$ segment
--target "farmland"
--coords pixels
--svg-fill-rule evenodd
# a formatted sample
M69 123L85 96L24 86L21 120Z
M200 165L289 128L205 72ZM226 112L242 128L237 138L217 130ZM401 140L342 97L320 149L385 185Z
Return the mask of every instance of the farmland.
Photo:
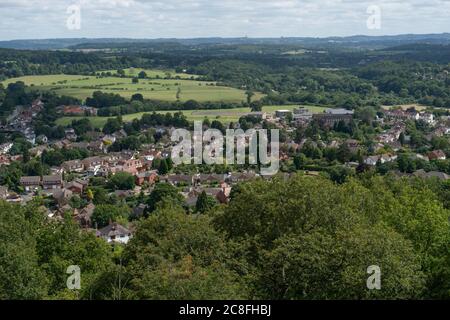
M76 75L45 75L41 76L27 76L9 79L3 82L5 86L12 82L21 81L35 89L54 92L59 95L65 95L70 96L84 100L88 97L95 91L101 91L107 93L115 93L129 99L136 93L142 94L144 98L168 101L177 101L177 95L180 101L195 100L202 102L210 101L215 102L221 101L228 102L240 102L246 100L246 96L245 91L229 87L219 86L213 82L182 79L139 79L139 83L132 83L132 78L123 78L111 76L103 77ZM148 76L164 76L164 71L154 71ZM257 93L252 99L258 99L263 96ZM139 69L131 71L127 69L129 74L131 72L135 73L143 69ZM185 74L172 74L171 76L178 75L183 76L189 76Z
M154 79L163 79L167 77L171 78L188 79L195 79L199 76L185 73L178 73L174 70L163 70L153 69L133 68L127 68L123 69L125 76L130 77L137 77L141 71L145 71L147 78ZM105 71L99 71L98 74L105 72L109 72L114 75L117 75L117 70L109 70Z
M235 122L239 120L238 119L251 111L247 108L235 108L233 109L201 110L188 110L182 111L189 121L203 120L205 117L211 120L218 120L224 123ZM292 110L300 105L284 105L282 106L264 106L262 111L272 114L277 110L281 109ZM95 128L102 128L109 117L88 117ZM131 121L134 119L140 119L144 113L134 113L136 114L123 115L122 117L125 122ZM70 124L72 120L77 119L77 117L64 117L57 120L57 123L64 126ZM324 111L325 107L308 106L304 106L314 113L319 113ZM157 111L157 113L172 113L180 111Z

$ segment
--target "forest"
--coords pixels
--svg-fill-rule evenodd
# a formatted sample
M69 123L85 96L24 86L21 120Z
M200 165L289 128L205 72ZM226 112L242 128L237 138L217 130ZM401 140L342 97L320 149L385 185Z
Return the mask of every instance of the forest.
M171 185L159 184L148 199L151 211L137 223L134 239L125 247L110 246L90 232L81 232L68 215L63 221L49 223L41 212L42 204L39 198L24 207L0 201L0 299L299 299L417 299L445 298L450 297L449 250L450 236L449 211L442 203L438 194L444 190L437 181L413 179L398 179L393 177L361 176L341 184L335 184L326 179L296 175L289 179L257 180L234 187L229 205L205 205L199 213L187 214L181 205L180 196ZM382 271L382 290L366 290L367 267L378 264ZM80 265L82 290L71 291L66 288L67 265ZM120 206L116 205L115 212L120 215Z

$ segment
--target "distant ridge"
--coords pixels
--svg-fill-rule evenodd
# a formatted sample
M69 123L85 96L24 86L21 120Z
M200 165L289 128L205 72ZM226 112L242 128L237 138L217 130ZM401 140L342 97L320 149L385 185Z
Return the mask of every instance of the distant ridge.
M146 39L118 38L71 38L49 39L32 39L18 40L0 41L0 48L19 49L44 50L66 49L75 47L88 49L89 45L104 46L108 44L128 44L133 43L141 45L149 45L161 43L176 43L182 45L200 45L223 44L279 44L319 46L334 45L387 47L405 45L415 43L444 44L450 44L450 33L443 33L441 34L411 34L397 35L377 36L357 35L345 37L328 37L324 38L304 37L255 38L242 37L240 38L225 38L217 37L184 39L170 38Z

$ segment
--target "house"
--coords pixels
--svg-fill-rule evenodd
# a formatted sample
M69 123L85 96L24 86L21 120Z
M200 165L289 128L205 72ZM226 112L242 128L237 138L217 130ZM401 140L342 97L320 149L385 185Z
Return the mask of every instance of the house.
M35 191L40 187L41 183L41 177L39 176L25 176L20 178L20 184L24 187L27 192Z
M193 184L193 177L189 175L184 175L178 174L176 175L168 175L160 177L160 181L163 182L169 183L173 185L188 185L188 186Z
M345 145L349 148L350 152L355 153L357 152L360 146L359 143L359 141L352 139L348 139L345 141Z
M6 155L0 154L0 166L5 165L10 165L11 161L10 156Z
M60 106L59 108L64 115L77 116L96 116L97 114L97 109L92 107L75 105L69 105L65 106Z
M79 182L75 181L72 181L67 184L65 188L70 191L77 194L82 194L84 190L84 185Z
M144 216L145 210L147 209L147 205L140 203L137 207L133 208L132 212L131 214L132 218L137 219Z
M76 134L74 129L70 128L65 130L65 138L71 141L76 141L78 137L77 134Z
M67 189L63 188L65 189L57 188L59 189L49 189L49 192L48 190L47 194L52 196L55 200L57 203L59 207L61 207L68 204L70 199L73 195L73 193L71 190Z
M100 153L106 153L107 151L107 147L103 142L102 140L97 140L99 141L94 141L89 143L87 147L87 149L93 152Z
M64 170L64 171L69 173L72 172L83 172L84 170L84 164L79 160L69 160L71 161L66 161L62 163L62 167Z
M256 174L252 172L245 172L241 173L237 172L232 172L234 173L230 173L226 178L226 182L227 181L230 183L236 183L248 181L253 179L256 178Z
M97 237L101 237L109 243L118 243L127 244L130 239L132 238L132 234L130 230L121 225L117 223L113 223L97 231Z
M152 184L154 184L155 183L158 176L157 171L158 170L152 170L154 171L149 171L143 172L136 174L136 185L141 186L145 183Z
M365 164L371 166L375 166L380 158L378 157L380 156L367 156L369 157L365 157L363 161L364 163Z
M91 219L95 209L95 205L93 203L89 203L85 208L81 209L78 213L74 218L82 227L87 228L91 227L92 225Z
M265 120L267 118L267 114L264 112L251 112L246 115L247 116L252 117L259 120Z
M120 169L118 171L126 172L131 174L134 175L138 173L139 169L141 169L143 165L141 161L138 159L131 159L127 160L123 160L119 161L119 165L116 168Z
M290 115L292 115L292 111L288 110L276 110L275 113L276 118L283 119L284 119Z
M363 160L364 164L371 166L375 166L378 162L379 160L381 164L382 164L394 161L399 157L396 155L386 154L382 154L384 155L378 155L365 157Z
M44 145L42 145L29 149L30 156L37 157L41 156L44 151L49 149L48 146Z
M428 124L430 125L434 125L436 121L435 121L433 113L425 112L423 112L419 114L419 120L423 121Z
M196 184L218 184L225 181L225 176L222 174L198 174L194 179Z
M429 160L446 160L446 154L441 150L435 150L429 153L428 152L428 156Z
M95 156L97 157L90 157L83 160L82 161L85 171L88 171L96 175L104 163L104 161L101 157Z
M119 198L124 199L133 196L135 194L134 191L130 190L115 190L113 194Z
M53 189L62 188L63 186L62 176L60 175L50 175L46 176L43 176L42 181L42 185L44 189Z
M13 145L13 143L5 143L0 145L0 154L7 154L9 152Z

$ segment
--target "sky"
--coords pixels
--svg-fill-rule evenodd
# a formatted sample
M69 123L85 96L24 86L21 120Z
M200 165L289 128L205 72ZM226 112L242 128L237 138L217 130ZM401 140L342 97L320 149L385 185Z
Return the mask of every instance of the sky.
M77 38L81 37L98 38L185 38L208 37L320 37L359 35L389 35L413 33L418 34L450 32L450 0L252 0L0 0L0 40L58 38Z

